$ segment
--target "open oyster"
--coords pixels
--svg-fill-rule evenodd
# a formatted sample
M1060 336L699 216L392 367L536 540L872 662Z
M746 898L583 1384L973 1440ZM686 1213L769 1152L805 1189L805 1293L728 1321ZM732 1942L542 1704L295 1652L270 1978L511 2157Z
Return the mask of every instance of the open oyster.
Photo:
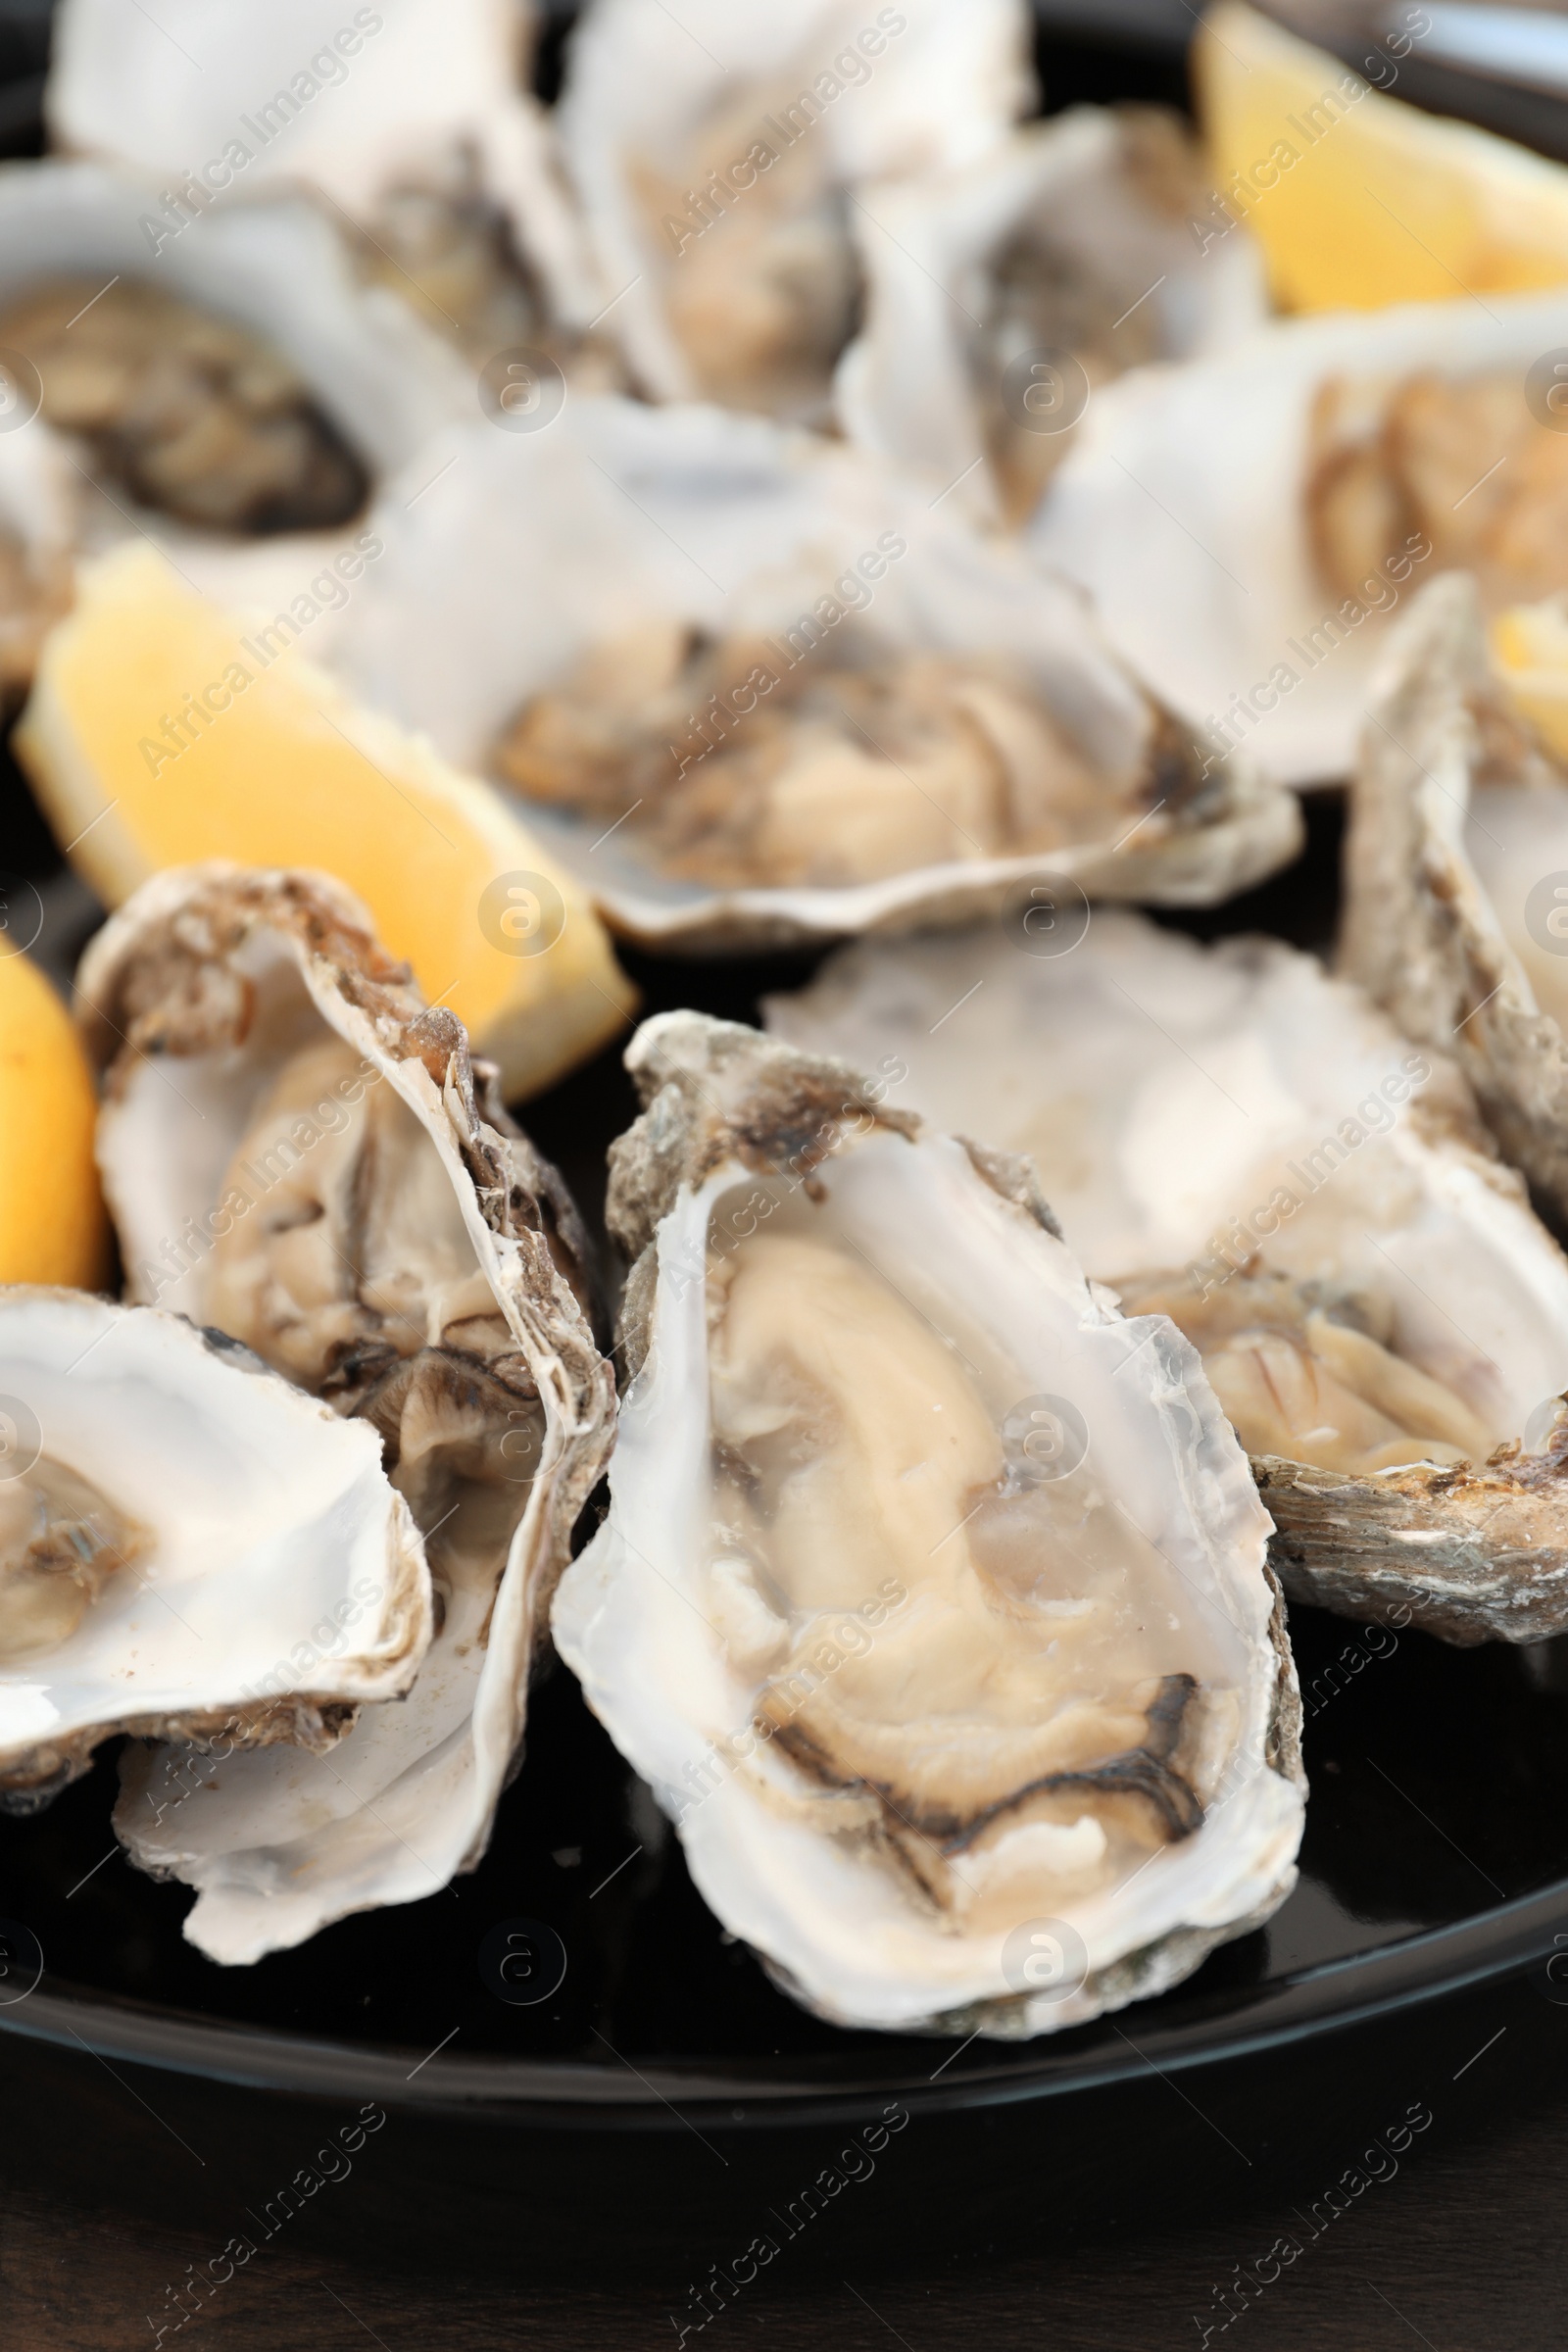
M122 1731L153 1738L220 1738L227 1749L293 1740L319 1754L342 1737L361 1702L398 1696L411 1685L431 1637L431 1584L408 1507L386 1480L373 1432L342 1421L235 1349L168 1313L119 1307L78 1292L0 1287L0 1808L30 1811L87 1769L98 1743Z
M612 924L646 944L679 951L813 938L1000 906L1048 868L1089 894L1188 902L1217 899L1285 861L1300 836L1295 801L1239 763L1205 780L1160 713L1104 652L1074 595L931 503L923 487L871 460L755 419L608 400L574 402L548 433L514 437L478 425L448 444L453 460L413 508L391 499L374 515L386 551L344 619L333 660L357 690L424 732L461 764L498 766L525 790L528 825L578 877Z
M1475 585L1464 573L1433 581L1392 638L1354 770L1347 853L1341 963L1410 1036L1456 1056L1504 1152L1562 1217L1568 1220L1568 1045L1560 1021L1568 1003L1558 989L1550 1011L1542 1011L1520 950L1548 984L1556 964L1556 858L1562 855L1564 791L1492 672ZM1494 904L1477 867L1495 888Z
M641 390L658 401L707 399L803 423L828 422L833 368L858 324L861 277L852 220L876 200L867 183L968 162L1000 138L1028 97L1025 14L1010 0L975 0L959 12L928 0L875 13L828 0L781 11L734 0L696 0L676 19L656 0L593 0L573 36L559 114L564 152L577 189L627 363Z
M863 327L839 366L835 402L849 438L924 470L987 520L1025 521L1071 443L1074 419L1100 386L1139 364L1190 356L1234 342L1267 316L1260 257L1246 231L1210 258L1195 251L1190 222L1206 202L1200 150L1177 117L1162 109L1132 106L1113 110L1082 107L1019 132L963 169L875 190L856 224L867 288Z
M478 363L518 344L569 353L604 302L557 167L549 119L525 89L534 30L531 11L512 0L399 0L396 9L344 11L331 0L292 0L259 11L242 0L172 0L153 17L101 0L64 0L57 13L46 110L57 145L122 166L166 193L173 180L186 220L286 187L310 189L349 227L359 268Z
M1391 613L1445 563L1481 562L1494 600L1534 593L1558 576L1553 542L1567 445L1527 403L1532 370L1568 343L1568 302L1561 292L1318 317L1267 326L1231 353L1122 379L1097 396L1028 535L1038 555L1091 591L1106 637L1148 686L1187 722L1217 760L1241 745L1274 776L1308 785L1348 773Z
M472 394L452 358L399 305L355 289L337 231L301 200L282 198L233 208L208 220L159 213L147 192L92 164L8 166L0 177L0 339L17 396L42 412L25 430L53 441L75 483L77 542L94 548L138 529L161 541L202 587L240 596L302 588L361 513L372 486L412 459L438 426L466 409Z
M891 2028L1034 2034L1166 1986L1274 1909L1290 1889L1302 1817L1294 1671L1263 1559L1268 1522L1193 1351L1163 1317L1125 1321L1062 1245L1028 1165L929 1132L848 1070L701 1015L672 1012L644 1024L626 1057L648 1109L612 1154L611 1227L634 1258L622 1326L629 1373L607 1523L557 1591L555 1639L609 1731L676 1821L699 1889L799 1999L837 2022Z
M1277 1531L1269 1554L1290 1594L1358 1617L1398 1610L1450 1641L1536 1640L1568 1628L1568 1261L1490 1146L1463 1079L1435 1046L1413 1049L1360 994L1282 943L1237 939L1206 949L1124 911L1106 910L1071 955L1041 959L999 933L861 946L835 958L805 993L769 1001L768 1023L797 1046L839 1054L859 1067L906 1066L911 1100L944 1125L1033 1156L1070 1243L1093 1275L1113 1285L1128 1314L1167 1313L1201 1352L1205 1373L1249 1453Z
M202 1890L186 1931L213 1957L233 1961L297 1942L345 1911L427 1894L483 1853L495 1805L522 1741L527 1676L573 1523L610 1441L614 1389L582 1306L586 1246L564 1187L506 1117L454 1017L430 1007L368 935L362 909L326 877L208 865L156 876L112 918L85 957L78 983L89 1043L108 1069L99 1152L131 1290L226 1331L293 1380L374 1429L425 1538L437 1595L438 1635L405 1706L365 1717L332 1759L230 1756L174 1812L165 1800L187 1759L147 1750L128 1764L118 1824L136 1860Z

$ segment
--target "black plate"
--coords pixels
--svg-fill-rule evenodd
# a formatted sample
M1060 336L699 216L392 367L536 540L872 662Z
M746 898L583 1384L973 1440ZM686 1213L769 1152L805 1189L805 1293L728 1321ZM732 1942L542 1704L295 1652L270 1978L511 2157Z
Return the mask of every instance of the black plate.
M1306 1707L1306 1759L1313 1786L1298 1889L1267 1928L1220 1949L1189 1983L1156 2001L1031 2044L956 2043L842 2032L808 2017L773 1987L751 1953L726 1937L694 1891L673 1837L560 1668L534 1693L526 1765L503 1803L491 1851L479 1871L423 1903L355 1917L251 1969L219 1969L180 1936L189 1893L132 1871L108 1826L117 1779L112 1754L41 1816L0 1822L0 1911L12 1921L0 2028L193 2074L304 2094L348 2092L471 2116L662 2130L688 2119L785 2126L866 2111L894 2098L930 2107L980 2107L1082 2088L1156 2066L1166 2072L1343 2025L1517 1967L1568 1937L1568 1700L1551 1689L1552 1654L1494 1646L1464 1652L1391 1627L1360 1627L1303 1608L1290 1619ZM603 1198L605 1147L635 1110L628 1084L611 1053L530 1107L528 1124L593 1214ZM1341 810L1326 795L1313 801L1305 858L1266 889L1182 926L1210 935L1258 927L1320 945L1332 926ZM751 1019L760 994L805 978L807 958L764 963L636 963L648 1009L681 1002ZM558 1942L566 1973L551 1997L527 2004L495 1964L510 1932L542 1968ZM47 1964L35 1990L26 1987L31 1937Z

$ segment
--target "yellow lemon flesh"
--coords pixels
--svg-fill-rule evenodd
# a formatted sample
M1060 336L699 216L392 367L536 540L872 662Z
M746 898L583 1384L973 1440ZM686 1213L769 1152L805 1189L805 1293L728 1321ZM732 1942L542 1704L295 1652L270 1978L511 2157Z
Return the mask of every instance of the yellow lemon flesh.
M1477 128L1425 115L1383 90L1396 85L1401 61L1387 41L1368 40L1364 74L1283 30L1238 0L1222 0L1205 18L1193 49L1195 87L1215 176L1214 212L1194 230L1200 244L1227 225L1221 203L1250 225L1264 250L1274 298L1283 309L1301 312L1460 298L1467 293L1544 288L1568 283L1568 171ZM1394 40L1412 43L1396 13L1390 20Z
M93 1288L104 1280L107 1263L107 1225L93 1152L97 1102L94 1086L73 1020L47 980L25 955L8 951L5 933L0 930L0 1282Z
M1494 662L1521 710L1535 725L1544 743L1560 759L1568 762L1568 598L1558 596L1534 605L1516 607L1499 613L1491 626L1491 646Z
M108 906L118 906L155 870L216 857L250 865L317 867L340 878L367 905L384 947L410 963L425 995L456 1012L479 1050L501 1064L505 1093L514 1100L544 1087L614 1036L634 1008L635 996L587 899L486 785L449 769L428 745L353 702L337 682L297 655L245 636L245 624L189 591L156 550L122 547L82 572L75 611L48 636L15 744L71 861Z

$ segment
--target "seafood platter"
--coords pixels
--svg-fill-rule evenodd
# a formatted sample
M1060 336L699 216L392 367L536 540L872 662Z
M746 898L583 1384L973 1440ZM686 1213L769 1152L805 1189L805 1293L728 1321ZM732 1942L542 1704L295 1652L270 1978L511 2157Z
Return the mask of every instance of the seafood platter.
M39 155L0 166L0 683L9 736L0 895L0 2030L280 2088L368 2080L393 2098L673 2127L710 2103L765 2121L875 2089L954 2105L1037 2094L1323 2030L1550 1953L1568 1897L1568 169L1401 95L1424 11L1395 9L1360 71L1237 0L1207 10L1174 103L1058 104L1021 0L586 2L565 37L491 1L59 3ZM1359 234L1356 192L1420 176L1452 249Z

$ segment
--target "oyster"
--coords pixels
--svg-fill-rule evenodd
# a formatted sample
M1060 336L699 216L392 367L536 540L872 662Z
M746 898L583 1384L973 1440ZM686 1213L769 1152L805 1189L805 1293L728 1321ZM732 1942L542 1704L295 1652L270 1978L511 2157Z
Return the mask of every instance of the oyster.
M833 2021L891 2029L1028 2034L1076 2022L1180 1980L1216 1944L1265 1919L1290 1890L1302 1818L1294 1670L1263 1560L1268 1522L1193 1352L1162 1317L1126 1322L1062 1245L1028 1165L927 1131L847 1069L694 1013L646 1022L626 1054L647 1111L612 1153L611 1228L633 1257L622 1331L630 1374L606 1524L558 1588L553 1631L596 1712L677 1824L700 1891L797 1997Z
M958 12L927 0L874 13L828 0L781 12L729 0L699 0L676 20L655 0L593 0L573 36L559 116L564 156L582 206L628 368L641 390L657 401L710 400L814 425L830 421L832 369L857 326L861 280L852 220L877 200L868 183L967 162L1001 137L1029 96L1026 15L1009 0L980 0Z
M479 1858L523 1733L527 1676L573 1523L611 1439L613 1386L582 1306L586 1243L562 1182L507 1119L457 1020L423 1001L368 935L363 910L326 877L212 865L157 875L113 917L87 953L78 982L88 1042L108 1068L99 1153L131 1291L217 1326L381 1439L391 1477L425 1534L437 1599L437 1638L404 1707L365 1717L328 1763L301 1757L227 1757L175 1812L165 1800L189 1764L181 1753L143 1751L126 1766L118 1827L138 1862L201 1889L186 1931L212 1957L238 1962L298 1941L346 1911L425 1895Z
M873 191L869 217L855 219L867 287L864 327L842 361L835 389L839 416L850 439L924 470L986 519L1021 524L1070 446L1073 419L1101 386L1133 367L1224 347L1262 321L1267 313L1260 259L1247 231L1210 259L1196 252L1189 222L1205 203L1199 149L1177 117L1160 108L1130 106L1112 110L1083 107L1020 131L966 168Z
M386 550L341 626L333 662L365 699L390 708L463 765L501 764L526 788L528 825L589 890L612 924L646 944L679 950L817 937L998 906L1051 869L1089 893L1189 902L1218 898L1286 860L1300 836L1295 802L1239 762L1207 783L1172 742L1163 716L1105 655L1074 595L1040 577L1016 549L985 540L890 467L757 419L606 400L574 402L546 435L511 436L478 425L450 444L454 460L411 510L393 497L373 516Z
M1218 761L1239 745L1280 779L1309 785L1348 773L1391 615L1446 562L1484 557L1495 597L1527 592L1550 571L1552 499L1566 445L1533 418L1524 396L1531 369L1568 342L1568 304L1561 292L1318 317L1266 326L1233 352L1121 379L1097 396L1028 535L1036 555L1089 590L1109 643Z
M343 1422L234 1348L171 1314L116 1306L80 1292L0 1287L0 1807L31 1811L87 1769L99 1742L126 1730L148 1738L220 1738L228 1748L296 1740L319 1754L342 1737L361 1703L398 1696L411 1685L431 1638L431 1585L409 1508L386 1480L372 1431Z
M46 111L57 145L122 167L167 193L172 180L185 220L281 188L308 188L351 230L358 267L478 363L520 343L569 351L604 303L578 222L560 177L549 118L525 89L534 34L532 11L505 0L404 0L388 11L295 0L260 12L239 0L172 0L153 18L101 0L66 0L57 13Z
M1550 988L1556 964L1554 858L1562 854L1563 782L1493 673L1474 582L1453 573L1432 582L1391 642L1354 774L1347 853L1341 961L1409 1034L1456 1055L1504 1152L1561 1216L1568 1219L1568 1046L1558 1016L1568 1010L1560 986L1544 1012L1531 983L1534 972Z
M147 192L92 164L39 163L0 170L0 339L22 395L42 406L35 433L53 445L76 487L75 541L91 549L138 529L160 541L209 592L265 595L283 582L299 590L363 507L371 486L414 458L439 426L466 409L472 393L456 363L400 306L355 289L339 235L304 202L283 198L247 205L196 223L154 215Z
M839 956L802 995L769 1001L768 1023L792 1043L865 1066L906 1065L913 1102L944 1125L1033 1155L1069 1242L1093 1276L1113 1285L1127 1313L1167 1313L1200 1351L1205 1372L1248 1451L1277 1530L1269 1555L1289 1594L1354 1616L1401 1615L1453 1642L1533 1641L1568 1628L1568 1262L1491 1146L1463 1079L1433 1042L1413 1049L1360 993L1284 944L1245 938L1205 949L1122 910L1105 910L1072 955L1039 959L1000 933L861 946Z

